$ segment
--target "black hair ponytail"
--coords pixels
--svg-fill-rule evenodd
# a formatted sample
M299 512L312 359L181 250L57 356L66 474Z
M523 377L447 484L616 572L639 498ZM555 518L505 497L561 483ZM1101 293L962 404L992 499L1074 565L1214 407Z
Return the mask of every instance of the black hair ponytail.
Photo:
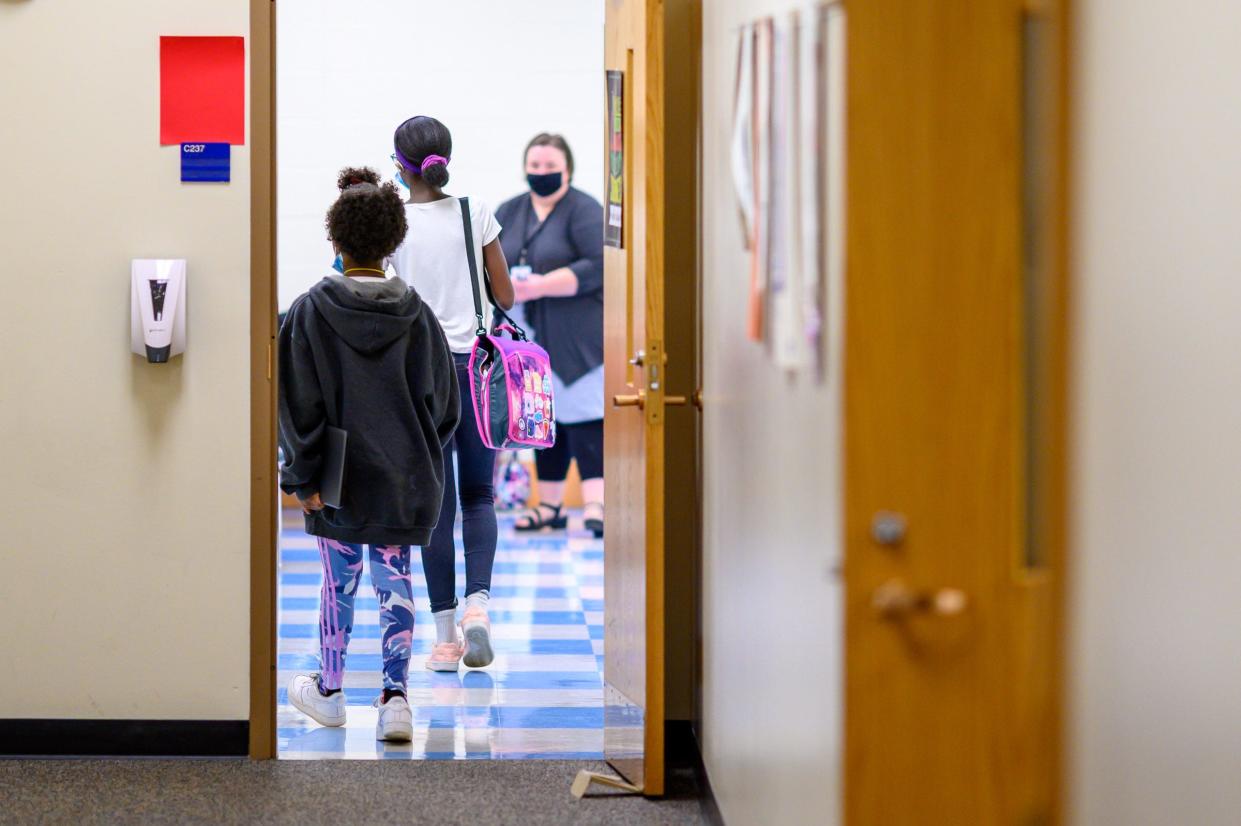
M449 181L450 175L446 164L441 162L435 162L423 168L422 175L423 179L430 185L437 188L443 188Z
M427 184L439 188L445 187L450 177L447 165L452 153L452 137L447 127L435 118L427 116L417 116L407 120L398 127L394 136L394 146L407 172L419 173Z

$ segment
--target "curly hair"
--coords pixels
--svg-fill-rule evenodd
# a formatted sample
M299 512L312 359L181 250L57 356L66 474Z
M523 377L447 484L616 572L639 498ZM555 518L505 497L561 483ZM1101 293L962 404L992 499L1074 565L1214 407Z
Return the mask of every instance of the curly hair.
M328 211L325 223L329 239L342 252L359 262L378 262L391 254L404 240L408 227L404 206L396 186L391 182L380 184L380 175L370 167L350 168L341 170L337 181L341 194Z

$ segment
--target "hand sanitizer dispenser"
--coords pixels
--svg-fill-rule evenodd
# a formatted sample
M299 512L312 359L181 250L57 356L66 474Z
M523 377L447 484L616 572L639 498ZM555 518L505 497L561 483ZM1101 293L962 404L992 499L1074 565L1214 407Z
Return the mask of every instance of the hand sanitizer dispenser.
M136 259L132 261L131 280L131 347L134 353L145 356L150 363L166 363L170 357L184 353L186 336L186 261L182 259Z

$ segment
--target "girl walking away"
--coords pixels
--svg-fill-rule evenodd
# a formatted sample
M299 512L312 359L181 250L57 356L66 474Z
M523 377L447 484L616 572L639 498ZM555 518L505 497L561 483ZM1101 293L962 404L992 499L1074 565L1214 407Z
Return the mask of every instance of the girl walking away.
M494 660L487 608L498 535L493 480L496 452L483 447L472 404L465 403L462 412L462 420L443 456L444 493L438 524L421 554L438 639L426 667L437 671L456 671L462 661L469 667L485 667ZM396 273L417 290L443 326L454 360L461 396L468 399L468 361L484 318L477 315L467 252L462 201L445 194L453 143L449 130L437 119L418 115L402 123L395 132L393 157L400 178L410 191L405 211L409 226L407 237L390 261ZM503 310L513 307L513 287L498 239L501 228L490 210L478 201L470 199L468 213L474 259L484 264L491 297ZM466 576L465 611L457 624L454 528L458 498L461 505Z
M317 537L324 576L320 606L320 673L295 676L288 689L290 704L326 727L345 723L344 667L365 554L369 556L371 579L379 603L384 691L378 698L378 740L411 740L412 716L406 697L414 618L409 548L428 543L438 518L444 485L443 444L451 437L460 417L460 397L445 333L418 293L400 280L384 278L383 262L405 238L408 221L395 184L378 185L378 173L366 168L343 170L339 182L341 193L326 217L328 236L343 262L343 275L330 274L293 303L279 334L279 440L282 451L281 487L301 500L308 534ZM341 447L335 429L344 430L344 472L339 498L325 504L321 492L334 488L334 455Z

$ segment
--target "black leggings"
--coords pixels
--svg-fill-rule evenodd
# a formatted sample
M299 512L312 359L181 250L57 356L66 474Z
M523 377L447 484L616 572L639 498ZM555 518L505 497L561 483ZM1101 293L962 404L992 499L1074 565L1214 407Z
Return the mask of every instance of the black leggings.
M536 451L536 466L539 480L549 482L563 482L567 476L572 458L577 460L580 476L584 481L603 477L603 419L575 424L557 424L556 441L553 447Z
M439 520L428 545L422 548L422 557L431 610L436 612L456 607L454 526L458 493L461 501L466 579L465 595L489 589L497 544L497 521L494 500L494 473L496 452L483 446L477 427L469 390L468 356L453 354L462 401L462 414L459 426L444 452L445 489ZM454 473L453 458L455 453L458 473Z

